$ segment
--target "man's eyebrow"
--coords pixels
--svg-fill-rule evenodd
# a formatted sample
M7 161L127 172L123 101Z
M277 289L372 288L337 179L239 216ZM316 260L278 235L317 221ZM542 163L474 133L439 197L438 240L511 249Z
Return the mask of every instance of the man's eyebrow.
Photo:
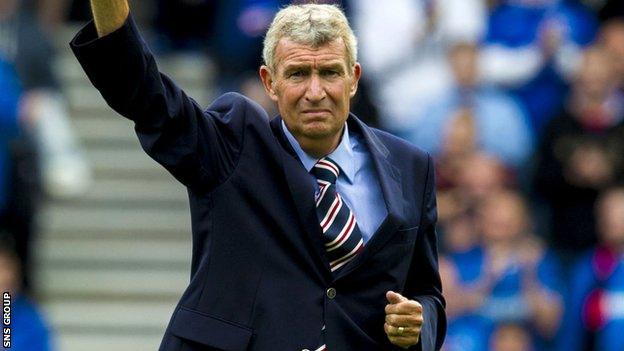
M333 61L335 62L330 62L322 64L319 65L319 69L329 69L344 70L345 68L342 61ZM300 69L306 70L311 69L311 65L307 63L290 63L284 67L284 71L290 71Z
M310 65L309 64L299 63L292 63L290 64L289 64L284 67L284 71L290 71L298 69L309 69L310 67Z
M331 62L326 64L320 65L319 69L332 69L341 71L345 70L345 68L342 62L337 61L335 62Z

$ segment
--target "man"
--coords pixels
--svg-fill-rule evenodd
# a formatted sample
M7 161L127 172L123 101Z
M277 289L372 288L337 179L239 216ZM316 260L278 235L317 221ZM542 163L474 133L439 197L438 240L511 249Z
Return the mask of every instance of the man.
M349 112L351 98L355 94L362 67L356 61L355 38L342 11L330 5L304 5L287 7L277 14L266 36L260 76L268 95L277 103L280 115L270 121L259 105L236 93L224 94L204 111L156 67L154 59L139 36L125 0L91 0L95 22L86 26L72 42L72 47L90 79L112 108L135 122L135 128L143 148L187 187L191 205L193 248L191 280L178 305L166 331L160 350L311 350L349 351L410 349L435 351L441 347L445 329L444 303L437 267L435 227L436 212L432 162L426 154L386 133L369 128Z
M576 261L583 252L592 247L599 241L596 229L597 222L593 210L600 193L615 183L624 180L624 121L622 117L624 103L617 88L619 78L616 72L613 59L604 48L597 46L588 49L584 52L568 101L561 111L549 121L539 143L538 158L534 181L536 189L550 208L551 245L569 263Z
M455 137L461 124L464 129L473 129L472 135L468 139L470 146L461 148L462 153L466 153L475 147L498 158L509 168L514 171L522 168L532 152L532 134L529 121L521 105L499 88L487 85L479 79L479 70L478 66L480 49L477 45L470 43L456 43L449 48L448 63L453 76L453 85L439 95L436 101L425 107L423 112L411 126L408 140L417 141L419 146L432 154L434 158L451 156L444 154L449 145L456 141ZM423 106L418 106L415 110L422 110Z

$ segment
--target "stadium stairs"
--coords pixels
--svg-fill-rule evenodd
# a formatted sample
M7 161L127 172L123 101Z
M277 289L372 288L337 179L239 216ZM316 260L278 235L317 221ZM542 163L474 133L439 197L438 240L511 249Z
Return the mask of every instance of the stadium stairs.
M92 87L66 44L78 27L70 27L59 33L56 69L61 77L63 89L69 105L72 124L93 172L93 184L85 195L69 200L46 200L39 216L40 233L35 243L35 291L53 331L55 351L153 351L157 349L170 316L189 279L191 246L190 219L185 188L143 152L134 133L132 122L119 116L107 106L97 91ZM173 77L189 94L205 105L209 96L210 66L207 60L196 56L177 56L157 59L162 70Z

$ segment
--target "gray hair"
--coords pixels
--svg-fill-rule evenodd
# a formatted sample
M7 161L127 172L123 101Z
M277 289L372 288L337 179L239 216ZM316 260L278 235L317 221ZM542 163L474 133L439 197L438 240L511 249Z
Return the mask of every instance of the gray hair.
M357 40L343 11L337 5L313 4L305 4L301 5L290 5L280 10L275 16L268 30L264 40L263 55L264 63L271 71L275 71L275 53L277 45L280 39L287 38L300 44L309 45L316 48L341 38L345 44L348 67L353 67L357 60Z

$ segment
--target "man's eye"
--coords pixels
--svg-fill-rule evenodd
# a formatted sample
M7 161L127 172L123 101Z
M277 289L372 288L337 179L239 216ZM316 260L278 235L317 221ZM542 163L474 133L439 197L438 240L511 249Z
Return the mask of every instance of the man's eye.
M289 72L288 77L297 78L305 76L303 71L294 71L290 73Z
M326 76L335 77L333 76L337 76L341 73L336 70L324 70L323 72L322 70L322 75Z

